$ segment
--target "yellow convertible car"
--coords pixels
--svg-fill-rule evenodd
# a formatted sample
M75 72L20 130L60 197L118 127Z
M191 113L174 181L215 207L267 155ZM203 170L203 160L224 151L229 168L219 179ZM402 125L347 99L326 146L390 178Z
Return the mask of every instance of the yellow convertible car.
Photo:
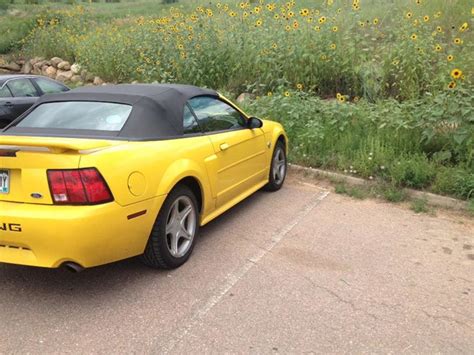
M287 137L281 124L248 116L228 100L215 91L186 85L112 85L76 89L66 93L49 95L41 99L30 109L0 132L0 262L51 268L63 266L75 271L139 255L147 265L159 268L175 268L187 261L194 247L199 228L261 188L273 191L280 189L284 182L287 168Z

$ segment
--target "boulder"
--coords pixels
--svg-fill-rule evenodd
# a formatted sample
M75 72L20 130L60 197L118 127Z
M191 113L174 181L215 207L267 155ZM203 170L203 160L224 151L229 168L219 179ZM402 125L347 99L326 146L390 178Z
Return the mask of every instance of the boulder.
M22 68L21 72L24 74L30 74L33 68L32 63L31 65L30 61L26 61Z
M73 77L73 73L69 70L68 71L59 69L57 71L56 80L63 82L69 81Z
M63 62L63 59L62 59L58 57L53 57L52 59L51 57L51 62L53 66L57 68L59 64L59 63Z
M81 69L82 69L80 65L77 63L73 63L75 64L72 64L70 70L74 73L72 74L77 75L81 74Z
M31 59L29 60L31 61L29 61L32 66L33 66L37 63L44 60L44 58L42 57L35 57Z
M44 71L44 75L48 76L50 78L55 79L57 75L57 69L53 66L47 66L45 70Z
M93 84L96 85L100 85L104 84L104 82L100 77L96 76L95 76L93 80Z
M239 95L236 100L237 103L241 103L248 100L252 99L253 95L249 93L243 93Z
M94 76L85 69L81 70L81 77L84 82L92 82L94 80Z
M70 80L73 83L78 83L82 81L82 79L80 75L73 75ZM73 72L72 69L71 72Z
M45 60L40 60L42 61L38 61L33 64L33 71L32 69L33 74L40 75L41 75L41 70L43 66L47 64L47 61Z
M21 66L14 62L10 62L8 63L0 64L0 68L3 69L10 71L14 71L17 72L21 70Z
M69 62L67 61L64 61L60 62L57 66L57 68L63 70L67 71L71 69L71 66Z

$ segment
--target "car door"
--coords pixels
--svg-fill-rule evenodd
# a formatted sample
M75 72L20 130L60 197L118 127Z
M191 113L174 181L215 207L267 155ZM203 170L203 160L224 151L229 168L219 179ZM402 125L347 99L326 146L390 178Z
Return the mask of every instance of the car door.
M259 128L253 129L247 128L246 117L235 108L215 97L202 96L191 99L189 103L198 121L200 127L210 140L217 158L216 170L210 172L210 178L214 183L216 195L216 207L219 208L253 188L265 180L265 167L266 161L265 156L266 148L263 130Z
M0 129L7 125L8 123L12 121L14 116L13 111L13 105L11 101L13 96L7 86L3 85L4 86L0 86Z
M27 78L11 79L6 84L7 88L8 88L13 96L12 98L5 102L5 105L11 109L11 120L15 119L29 108L38 100L39 94L37 90L31 81Z

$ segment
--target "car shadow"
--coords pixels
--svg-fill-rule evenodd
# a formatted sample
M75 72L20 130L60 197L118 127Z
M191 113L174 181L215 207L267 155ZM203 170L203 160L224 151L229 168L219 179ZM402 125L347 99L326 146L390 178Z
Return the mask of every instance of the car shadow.
M225 230L226 226L242 215L251 205L255 204L264 197L266 193L257 192L202 228L199 239L192 257L184 266L176 270L158 270L148 267L141 263L138 257L128 259L105 265L83 270L79 273L75 273L63 268L55 269L39 268L7 264L0 264L0 276L2 293L18 295L20 297L34 294L36 300L52 296L67 295L74 298L80 291L81 297L88 295L96 297L103 297L137 285L147 284L147 279L151 283L157 283L175 273L184 272L187 267L192 267L193 258L199 258L199 245L203 243L212 243L214 239L225 235L225 233L218 233L220 229Z

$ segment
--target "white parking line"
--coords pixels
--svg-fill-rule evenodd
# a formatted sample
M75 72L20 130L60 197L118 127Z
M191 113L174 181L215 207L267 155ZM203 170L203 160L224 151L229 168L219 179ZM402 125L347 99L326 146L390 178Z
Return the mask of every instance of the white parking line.
M226 278L227 279L207 301L207 302L194 313L187 323L181 327L177 328L171 336L171 341L163 348L159 351L165 353L170 353L176 346L189 332L193 327L199 325L202 320L209 311L220 302L227 293L269 252L295 227L323 200L329 195L329 191L322 192L317 192L309 204L284 228L269 242L267 246L260 248L258 253L249 259L239 268L230 273Z

